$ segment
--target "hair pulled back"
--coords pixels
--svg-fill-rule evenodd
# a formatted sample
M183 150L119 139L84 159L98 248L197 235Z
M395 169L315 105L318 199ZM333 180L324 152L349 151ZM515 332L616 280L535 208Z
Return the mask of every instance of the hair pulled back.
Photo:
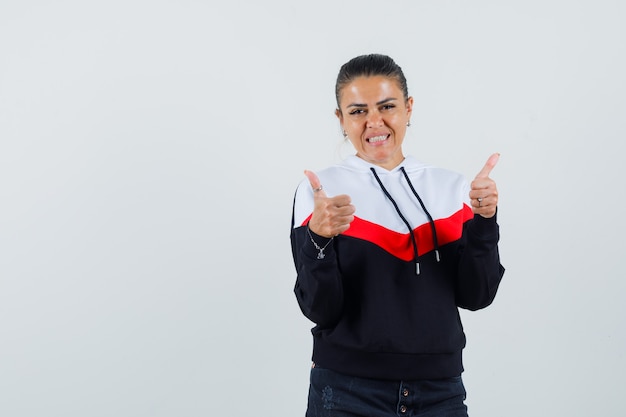
M391 57L380 54L368 54L355 57L341 66L336 82L335 91L338 109L340 109L340 92L344 87L358 77L383 76L396 80L403 93L404 99L408 100L408 92L407 81L401 68Z

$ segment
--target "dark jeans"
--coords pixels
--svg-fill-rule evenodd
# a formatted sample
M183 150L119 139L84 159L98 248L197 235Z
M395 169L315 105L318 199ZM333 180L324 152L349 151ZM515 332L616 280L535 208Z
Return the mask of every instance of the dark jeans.
M464 403L466 392L461 377L438 380L390 381L359 378L340 374L330 370L314 367L311 371L308 405L306 417L401 417L405 416L420 417L468 417L467 408Z

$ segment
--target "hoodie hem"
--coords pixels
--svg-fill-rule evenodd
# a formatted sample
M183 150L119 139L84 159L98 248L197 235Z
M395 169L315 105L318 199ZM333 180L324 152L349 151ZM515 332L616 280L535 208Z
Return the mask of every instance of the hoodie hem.
M364 378L392 380L444 379L459 376L463 372L462 357L462 350L448 353L414 354L407 353L367 352L360 350L349 349L331 344L320 338L314 338L313 361L317 366L344 374Z

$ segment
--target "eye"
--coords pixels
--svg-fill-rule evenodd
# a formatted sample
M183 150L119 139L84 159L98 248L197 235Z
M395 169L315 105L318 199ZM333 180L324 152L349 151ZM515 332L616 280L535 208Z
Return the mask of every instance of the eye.
M356 108L349 112L350 115L358 115L366 113L364 109Z
M395 105L391 104L386 104L382 106L381 105L381 110L390 110L396 107Z

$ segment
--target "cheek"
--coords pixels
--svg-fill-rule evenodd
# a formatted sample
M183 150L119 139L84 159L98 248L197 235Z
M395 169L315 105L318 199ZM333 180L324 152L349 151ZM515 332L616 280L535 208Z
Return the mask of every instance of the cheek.
M348 138L347 138L355 150L359 151L363 149L363 144L361 141L361 136L359 132L349 131L347 131L348 135Z
M399 125L395 130L395 134L398 140L403 140L406 134L406 132L407 130L405 125L403 124L401 125Z
M396 132L400 133L404 133L405 132L407 128L406 124L408 120L404 117L398 117L393 121L393 125L395 128Z
M360 146L360 141L358 137L353 134L349 134L348 139L354 148L358 149L361 145Z
M347 132L349 137L353 137L354 135L358 135L358 128L355 124L354 122L348 121L344 121L343 128L345 132Z
M354 119L350 119L352 120L348 120L344 123L346 127L352 131L358 132L363 130L365 122L364 120Z

